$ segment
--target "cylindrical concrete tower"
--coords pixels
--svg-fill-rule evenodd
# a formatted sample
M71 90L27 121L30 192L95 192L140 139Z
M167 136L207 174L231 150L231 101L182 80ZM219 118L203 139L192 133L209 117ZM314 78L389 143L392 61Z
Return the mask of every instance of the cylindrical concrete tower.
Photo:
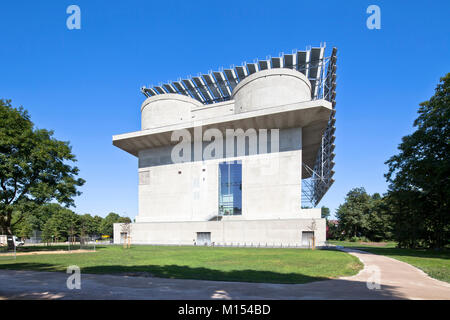
M255 110L276 105L282 105L311 100L311 85L306 76L296 70L281 68L276 68L257 72L243 79L235 88L232 93L232 97L235 101L235 112L237 113Z
M179 94L163 94L148 98L144 101L141 107L141 120L142 130L165 126L166 125L171 125L191 120L191 108L202 106L202 103L192 98Z

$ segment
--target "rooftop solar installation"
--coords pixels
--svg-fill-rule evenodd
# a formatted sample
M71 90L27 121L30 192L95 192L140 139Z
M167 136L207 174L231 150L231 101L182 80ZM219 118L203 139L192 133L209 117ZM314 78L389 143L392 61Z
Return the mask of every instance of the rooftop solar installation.
M151 88L142 87L141 92L147 97L169 93L175 93L189 96L199 101L204 104L210 104L230 100L232 91L238 83L250 75L259 71L275 68L287 68L297 70L307 76L313 86L312 91L312 99L320 99L325 97L326 85L328 77L335 78L335 64L330 62L331 57L325 57L325 46L311 48L303 51L297 51L287 54L283 54L278 57L270 57L265 60L256 60L256 62L248 63L219 71L215 71L211 73L172 82Z

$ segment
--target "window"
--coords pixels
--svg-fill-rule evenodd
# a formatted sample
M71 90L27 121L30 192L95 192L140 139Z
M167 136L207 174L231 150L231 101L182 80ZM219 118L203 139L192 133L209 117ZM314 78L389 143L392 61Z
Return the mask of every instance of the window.
M224 162L219 164L219 215L242 215L242 164L234 162Z
M314 241L314 231L302 231L302 246L309 247L313 247Z
M121 232L120 235L120 243L122 244L127 242L128 237L128 233L126 232Z
M197 232L197 239L196 244L199 245L210 245L211 243L211 232Z

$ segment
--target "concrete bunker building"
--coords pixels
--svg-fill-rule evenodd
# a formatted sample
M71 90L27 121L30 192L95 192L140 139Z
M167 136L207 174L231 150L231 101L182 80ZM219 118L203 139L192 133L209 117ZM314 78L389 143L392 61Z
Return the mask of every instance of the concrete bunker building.
M139 211L135 222L125 231L121 224L114 224L114 242L119 243L130 234L132 243L141 244L273 246L311 246L313 240L320 247L326 240L326 227L319 208L304 208L316 206L333 183L335 115L336 47L325 57L325 45L258 61L149 88L140 89L146 98L141 107L142 130L113 136L113 144L138 158L139 186Z

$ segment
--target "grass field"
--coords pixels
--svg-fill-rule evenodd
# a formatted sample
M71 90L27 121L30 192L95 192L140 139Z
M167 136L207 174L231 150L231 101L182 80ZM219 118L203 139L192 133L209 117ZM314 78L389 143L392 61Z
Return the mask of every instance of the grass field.
M343 252L330 250L251 248L197 247L155 246L134 246L129 249L125 249L120 246L105 246L97 248L96 252L54 255L46 254L41 250L40 254L23 256L17 256L16 260L0 260L0 269L20 269L44 271L56 271L65 272L67 267L74 264L81 268L82 273L90 273L144 275L171 278L277 283L303 283L356 274L363 266L357 258Z
M450 250L447 249L438 251L434 250L416 249L404 249L396 248L396 242L388 242L384 245L363 243L344 241L329 241L330 243L347 247L361 248L363 250L376 254L387 256L410 264L424 271L430 276L439 280L445 281L450 283Z

